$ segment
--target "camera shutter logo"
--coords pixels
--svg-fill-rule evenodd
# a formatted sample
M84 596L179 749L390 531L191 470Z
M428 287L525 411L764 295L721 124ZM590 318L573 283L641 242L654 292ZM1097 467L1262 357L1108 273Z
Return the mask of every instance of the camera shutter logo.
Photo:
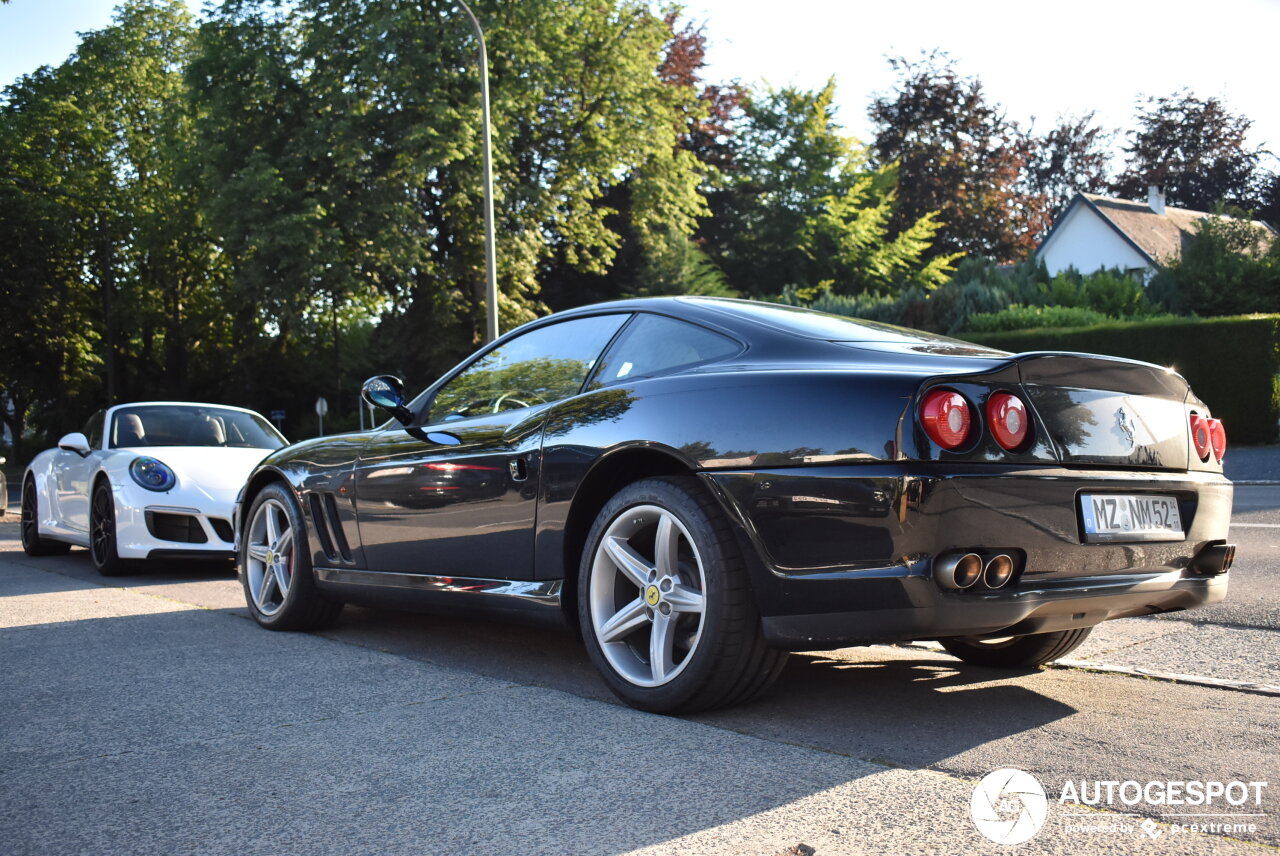
M979 832L993 842L1006 845L1020 844L1032 838L1042 827L1047 819L1048 803L1044 789L1035 777L1024 771L1003 767L985 776L974 789L971 800L971 816Z

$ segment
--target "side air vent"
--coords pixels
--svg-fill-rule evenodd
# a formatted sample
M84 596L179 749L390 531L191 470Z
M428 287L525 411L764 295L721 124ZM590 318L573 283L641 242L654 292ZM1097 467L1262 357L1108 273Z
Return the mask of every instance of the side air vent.
M324 502L330 528L337 548L343 559L348 562L352 561L352 556L339 515L335 497L331 492L324 495Z
M321 550L327 559L336 560L337 556L329 529L327 517L323 509L320 495L312 493L307 497L312 520L319 542Z
M340 517L336 497L331 493L310 493L308 497L308 508L318 537L320 549L329 561L352 563L352 554Z

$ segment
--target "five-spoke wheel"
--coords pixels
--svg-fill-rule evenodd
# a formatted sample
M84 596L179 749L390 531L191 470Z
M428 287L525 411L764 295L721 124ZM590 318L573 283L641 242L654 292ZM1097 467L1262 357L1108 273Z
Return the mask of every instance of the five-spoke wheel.
M240 575L251 615L261 626L278 630L314 630L331 623L342 609L342 602L327 597L318 590L313 575L304 519L293 491L280 482L265 486L255 497L243 519L247 521L241 534L239 559Z
M686 528L672 512L657 505L640 505L613 520L598 545L591 570L590 609L593 628L604 655L614 670L639 687L659 686L676 677L686 667L697 648L703 627L705 578L700 557Z
M20 525L21 541L25 552L32 556L39 556L64 554L70 550L70 544L49 539L41 536L38 529L39 511L36 486L32 478L27 478L23 486L20 513Z
M110 484L102 479L95 487L92 494L90 518L90 554L94 565L103 576L117 576L128 570L125 561L120 558L117 551L115 506Z
M975 637L956 637L939 640L945 650L967 663L986 666L1013 668L1033 667L1045 664L1065 656L1081 644L1088 636L1092 627L1044 633L986 639Z
M588 537L579 574L578 597L579 617L588 651L609 688L629 705L656 712L690 712L744 702L764 691L778 675L788 655L765 646L745 566L729 526L714 498L692 477L663 477L636 482L621 489L600 511Z
M285 603L291 581L294 551L293 532L287 508L278 500L272 498L258 505L246 533L246 554L245 569L247 590L258 612L265 616L275 615Z

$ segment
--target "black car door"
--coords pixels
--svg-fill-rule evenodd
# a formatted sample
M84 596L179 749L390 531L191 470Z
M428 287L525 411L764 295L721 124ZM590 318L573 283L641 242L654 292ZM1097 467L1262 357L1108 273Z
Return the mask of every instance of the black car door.
M494 579L531 579L542 427L547 405L578 394L595 361L629 316L616 313L572 319L536 328L484 352L442 384L422 406L412 429L396 428L377 433L366 445L356 469L355 490L360 536L369 570ZM446 433L459 440L456 446L431 442L432 433Z

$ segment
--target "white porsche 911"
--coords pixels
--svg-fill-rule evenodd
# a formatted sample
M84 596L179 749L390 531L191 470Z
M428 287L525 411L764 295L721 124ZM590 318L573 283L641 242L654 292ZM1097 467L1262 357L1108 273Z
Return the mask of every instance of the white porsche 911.
M190 402L152 402L119 405L92 415L82 431L62 436L56 448L39 453L24 474L21 498L21 536L24 549L31 556L65 553L73 544L88 547L95 567L104 575L123 574L130 559L232 558L234 554L232 519L235 496L256 464L269 452L287 444L278 431L260 414L242 408Z

